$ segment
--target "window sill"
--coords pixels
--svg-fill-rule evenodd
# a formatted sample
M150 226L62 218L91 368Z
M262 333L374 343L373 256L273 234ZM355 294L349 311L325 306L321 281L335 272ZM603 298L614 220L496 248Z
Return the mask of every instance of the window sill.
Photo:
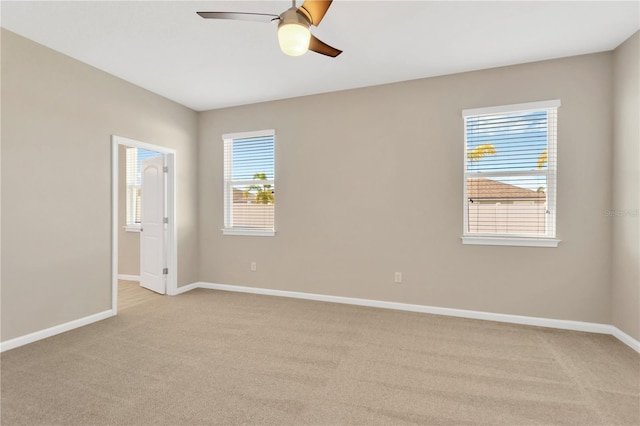
M515 237L500 237L478 236L465 236L461 237L463 245L489 245L512 246L544 247L557 247L561 240L550 238L537 238Z
M140 233L141 231L141 226L139 225L125 225L124 228L126 232L133 232Z
M275 236L276 231L270 230L257 230L253 229L231 228L223 228L222 231L223 235L247 236Z

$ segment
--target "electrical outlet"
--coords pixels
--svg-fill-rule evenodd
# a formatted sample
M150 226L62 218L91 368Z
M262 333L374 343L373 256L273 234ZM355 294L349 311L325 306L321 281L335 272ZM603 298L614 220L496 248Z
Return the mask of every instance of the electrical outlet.
M395 272L394 277L395 284L396 283L401 283L402 281L402 273L400 272Z
M257 266L256 262L251 262L250 269L255 272L257 270Z

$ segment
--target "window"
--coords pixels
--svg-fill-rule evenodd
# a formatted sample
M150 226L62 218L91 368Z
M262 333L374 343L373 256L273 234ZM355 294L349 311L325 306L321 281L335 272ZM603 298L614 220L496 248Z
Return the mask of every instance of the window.
M559 241L555 239L557 109L560 105L560 100L548 101L467 110L463 110L465 139L464 178L464 223L463 244L557 246Z
M135 232L140 230L140 213L141 179L141 161L155 156L162 155L161 153L140 148L133 148L126 148L126 230Z
M224 147L224 224L223 233L229 235L246 235L269 236L275 235L275 166L274 162L275 144L275 130L264 130L254 132L227 134L223 135Z

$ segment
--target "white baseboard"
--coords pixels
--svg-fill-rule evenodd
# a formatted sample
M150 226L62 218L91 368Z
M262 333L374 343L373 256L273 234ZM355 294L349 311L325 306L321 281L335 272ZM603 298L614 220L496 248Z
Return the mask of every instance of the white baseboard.
M420 305L336 296L278 290L231 285L200 282L194 285L200 288L276 296L319 301L372 307L457 317L517 324L560 329L612 335L636 351L640 353L640 342L613 326L608 324L604 324L565 320L495 313Z
M611 334L619 340L627 345L633 349L640 354L640 341L637 340L625 333L621 330L614 326L611 326L612 330Z
M195 283L194 283L183 286L178 287L175 291L167 294L171 295L177 295L190 291L194 289L199 288L200 284L201 283L197 282Z
M117 277L119 280L134 281L139 282L140 280L140 276L138 275L132 275L122 274L118 274Z
M29 334L5 341L0 343L0 352L2 352L40 340L77 328L111 317L113 314L113 310L108 310L102 312L78 319Z
M428 306L337 296L240 286L202 282L197 282L184 286L178 287L172 295L178 295L198 288L284 297L328 302L424 313L483 320L569 330L612 335L640 354L640 342L612 325L524 316ZM111 309L103 312L85 317L0 343L0 352L12 349L108 318L115 314Z

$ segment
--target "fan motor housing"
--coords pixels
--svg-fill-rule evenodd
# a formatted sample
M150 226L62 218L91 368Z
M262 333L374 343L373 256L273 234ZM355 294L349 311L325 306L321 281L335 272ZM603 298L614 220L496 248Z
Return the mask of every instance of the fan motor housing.
M297 9L292 7L284 12L280 15L280 21L278 25L278 29L282 26L291 24L300 25L306 28L310 28L310 23L308 19L301 13Z

